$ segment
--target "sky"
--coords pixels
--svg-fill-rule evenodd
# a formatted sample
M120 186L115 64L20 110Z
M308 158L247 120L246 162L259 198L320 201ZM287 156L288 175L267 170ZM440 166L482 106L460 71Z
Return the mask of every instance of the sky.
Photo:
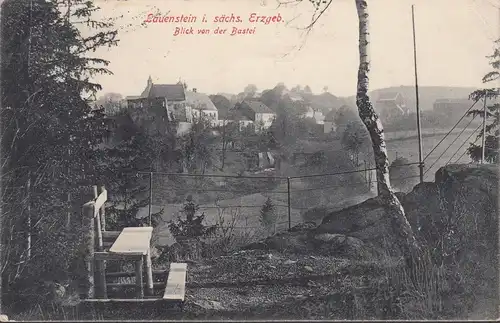
M308 33L305 28L311 21L315 11L309 1L278 6L278 0L96 0L96 4L102 9L99 14L105 17L120 17L117 21L120 42L116 47L97 50L95 56L110 60L109 68L114 74L95 78L103 87L101 94L114 91L123 95L139 95L145 87L149 74L155 83L175 83L181 79L200 92L211 94L225 92L237 94L248 84L254 84L261 90L271 88L283 81L288 87L309 85L314 93L320 93L326 86L330 92L338 96L350 96L355 94L358 63L358 21L354 0L335 0ZM420 86L481 86L481 79L490 69L486 56L492 53L494 40L500 38L500 0L370 0L369 4L371 41L371 75L370 89L404 85L415 85L414 68L411 5L415 4L418 80ZM198 17L196 22L143 23L150 13L166 16L192 15ZM281 16L281 22L251 23L249 19L252 13L262 16ZM242 23L214 23L213 19L221 14L240 16ZM229 35L234 27L242 29L256 27L253 34ZM193 28L194 34L173 36L176 27ZM210 29L210 34L196 34L199 28ZM216 27L227 29L225 34L214 34ZM205 14L207 22L201 21Z

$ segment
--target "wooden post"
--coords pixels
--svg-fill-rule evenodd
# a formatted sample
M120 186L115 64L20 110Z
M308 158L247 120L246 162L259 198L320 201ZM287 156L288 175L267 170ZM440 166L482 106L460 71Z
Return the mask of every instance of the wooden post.
M135 262L136 285L137 289L137 298L142 299L140 298L144 298L144 294L143 277L143 258L141 258L141 259Z
M420 117L419 94L418 82L417 69L417 56L416 41L415 28L414 9L414 5L412 5L412 24L413 36L414 58L414 62L415 84L416 106L417 129L418 137L419 164L419 171L420 183L423 183L424 179L424 165L422 157L422 153L423 149L422 145L421 124Z
M96 293L97 298L107 299L107 287L106 282L105 265L105 261L101 260L95 260L95 263L97 275L97 281L98 293Z
M95 247L94 224L94 202L88 202L83 206L83 210L82 223L84 231L84 238L85 248L84 252L85 274L83 285L84 285L85 293L86 298L94 298L94 255Z
M96 279L97 277L97 282L96 286L98 291L96 296L99 298L107 298L107 291L105 275L105 262L101 260L97 261L94 258L95 264L95 270L97 274ZM98 210L94 209L93 218L95 222L95 226L97 234L96 236L97 240L97 251L101 252L104 250L103 241L102 231L101 224L102 226L100 213L103 206ZM97 199L98 195L98 187L94 185L93 187L94 199ZM95 203L94 206L95 209Z
M288 228L291 229L291 192L290 177L287 177L287 202L288 220Z
M97 234L96 238L97 238L98 251L103 251L103 243L102 232L100 216L100 210L94 210L95 227L96 227ZM94 199L97 199L98 195L98 189L96 185L93 186Z
M27 259L28 261L31 257L32 236L31 233L32 228L31 217L31 179L29 176L26 187L27 203Z
M146 270L147 288L147 292L148 296L152 296L153 294L153 279L152 270L151 251L151 247L148 251L147 255L145 256Z
M105 206L103 203L103 205L100 209L100 215L101 225L101 229L102 231L106 231L106 225L105 210ZM104 185L102 186L100 186L99 194L100 194L106 190Z
M152 212L153 194L153 172L150 172L149 177L149 183L150 187L149 190L149 203L148 216L149 226L152 226Z
M485 155L486 135L486 128L487 108L487 90L485 90L484 102L483 107L483 112L482 135L481 157L481 161L480 162L481 164L485 163Z

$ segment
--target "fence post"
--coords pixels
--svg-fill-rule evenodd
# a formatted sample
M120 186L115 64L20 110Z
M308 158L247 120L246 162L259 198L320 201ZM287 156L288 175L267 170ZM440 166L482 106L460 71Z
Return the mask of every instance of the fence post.
M291 196L290 185L290 177L287 177L287 196L288 218L288 228L291 229Z
M83 210L82 223L84 231L84 237L85 249L83 255L85 266L85 275L84 279L85 293L86 298L90 299L94 297L94 258L95 244L94 221L94 202L88 202L83 206Z
M29 175L28 180L26 185L27 207L27 260L31 259L32 234L31 229L32 231L31 206L31 175L29 172L28 177Z
M152 226L152 209L153 193L152 195L153 189L153 172L150 172L149 181L150 185L149 194L149 208L148 212L149 220L149 226Z
M104 203L100 209L101 231L106 231L106 226L105 209L105 205ZM103 193L106 189L104 185L101 185L99 189L99 194Z

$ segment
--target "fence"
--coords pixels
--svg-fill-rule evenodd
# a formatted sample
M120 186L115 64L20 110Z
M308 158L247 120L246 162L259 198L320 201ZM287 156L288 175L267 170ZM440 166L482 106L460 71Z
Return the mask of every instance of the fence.
M183 213L182 209L186 199L191 198L198 206L198 214L204 213L204 224L216 226L224 235L239 234L250 235L254 238L267 236L271 233L282 231L304 222L317 222L321 220L321 212L307 212L319 206L329 210L341 209L361 202L377 195L375 169L364 166L362 169L325 174L318 174L299 176L275 176L270 173L251 176L165 173L157 172L139 172L140 176L149 178L149 205L140 211L139 218L149 217L150 222L152 214L162 211L160 229L160 244L168 244L169 236L167 223ZM418 172L413 176L400 176L391 180L410 181L415 185L418 181ZM416 166L416 162L399 166Z

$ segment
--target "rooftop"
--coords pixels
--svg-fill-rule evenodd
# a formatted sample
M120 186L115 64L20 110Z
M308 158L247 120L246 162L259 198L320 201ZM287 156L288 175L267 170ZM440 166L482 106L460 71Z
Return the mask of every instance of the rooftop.
M250 108L250 109L256 113L265 113L274 114L274 112L268 107L263 103L259 101L251 100L247 100L243 101L243 105L244 104Z
M378 98L377 101L390 101L395 100L400 93L398 92L387 92L383 93L380 93Z
M193 105L192 108L199 110L201 110L218 111L216 107L209 97L208 95L202 93L190 91L186 91L185 96L187 103Z
M183 84L152 84L152 85L148 94L148 98L155 98L164 97L168 100L177 101L181 101L185 100L185 92Z

